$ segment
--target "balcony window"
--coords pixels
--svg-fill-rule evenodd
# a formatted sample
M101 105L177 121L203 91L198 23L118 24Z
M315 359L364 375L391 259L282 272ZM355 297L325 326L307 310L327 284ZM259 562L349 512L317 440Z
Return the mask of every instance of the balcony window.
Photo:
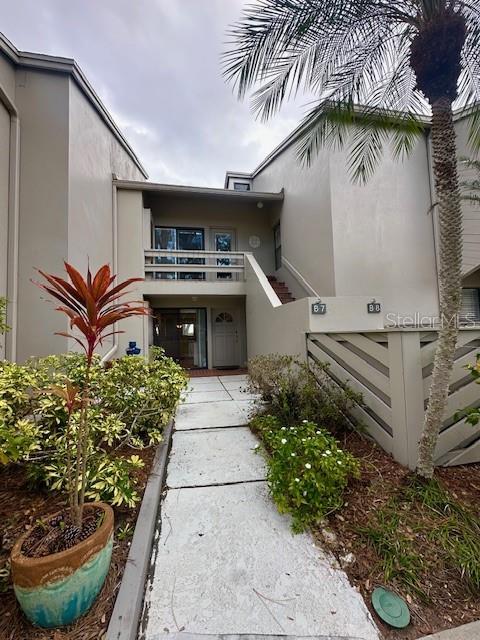
M189 228L155 227L155 249L172 250L200 251L204 250L204 229ZM202 272L177 272L172 270L171 272L156 273L156 279L204 280L206 275ZM188 265L189 264L205 264L204 258L180 257L161 257L155 259L156 264Z

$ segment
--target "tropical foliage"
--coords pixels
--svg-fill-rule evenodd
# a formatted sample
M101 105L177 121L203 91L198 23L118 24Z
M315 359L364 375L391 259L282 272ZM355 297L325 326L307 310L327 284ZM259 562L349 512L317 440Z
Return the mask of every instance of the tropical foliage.
M299 157L309 165L321 147L332 145L337 148L348 146L350 168L354 178L364 181L373 173L386 146L399 158L413 150L416 138L428 126L431 132L434 181L437 200L439 231L440 328L429 399L420 446L418 472L427 478L433 474L433 454L445 408L457 337L461 292L462 227L453 107L474 104L480 97L480 8L477 0L260 0L247 6L239 22L230 29L230 48L225 55L224 75L234 84L240 99L253 89L253 108L263 119L272 116L289 96L301 90L313 96L315 101L298 133ZM470 141L477 149L480 144L480 113L473 109Z
M98 356L94 356L90 371L90 401L88 409L89 433L85 496L89 499L101 499L113 504L133 505L138 498L135 486L135 472L143 464L136 451L161 441L163 428L174 414L181 392L186 387L186 376L178 365L157 350L153 359L149 362L142 358L124 357L113 361L106 367L102 366ZM30 478L56 490L68 490L67 458L69 450L75 447L80 415L80 406L71 407L68 389L81 388L87 375L86 358L80 352L34 359L22 365L5 361L0 362L0 463L21 463L27 466Z
M284 426L275 416L258 416L252 421L251 426L261 439L267 454L266 458L268 469L267 479L272 496L280 512L292 514L292 529L297 532L318 522L327 515L340 508L343 503L342 494L350 478L359 476L359 464L352 455L342 450L335 439L330 433L313 422L305 420L289 427Z
M354 404L363 404L362 395L353 391L347 384L342 387L335 384L328 374L328 364L308 365L294 357L280 354L270 354L254 357L248 361L249 388L251 392L259 395L261 399L258 408L259 413L263 412L264 402L268 407L268 412L278 418L282 425L291 426L306 420L320 423L332 432L339 432L352 426L347 414Z
M85 352L86 361L84 378L80 386L71 386L64 389L52 388L52 392L65 400L67 408L66 437L68 443L72 445L66 447L66 474L69 498L69 505L73 522L80 536L81 531L86 488L88 459L90 454L90 395L92 365L95 350L108 337L120 332L114 327L118 321L134 316L145 315L147 311L143 303L124 302L119 300L126 292L127 287L140 279L136 278L114 285L116 276L112 275L108 265L103 265L93 277L89 267L85 279L73 266L65 261L65 267L69 280L38 270L46 283L35 283L61 304L57 309L69 318L70 332L61 332L57 334L73 339ZM78 420L74 419L78 409Z

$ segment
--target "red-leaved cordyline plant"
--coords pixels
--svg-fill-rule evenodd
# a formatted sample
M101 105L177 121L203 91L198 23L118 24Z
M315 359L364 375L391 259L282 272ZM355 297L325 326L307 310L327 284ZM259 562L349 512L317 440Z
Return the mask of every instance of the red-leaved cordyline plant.
M59 332L55 334L74 339L84 349L86 356L86 371L84 383L79 390L68 384L64 392L54 392L65 399L68 416L68 431L72 414L76 407L80 409L79 427L76 437L75 466L74 473L70 467L68 482L69 501L72 519L80 533L82 526L82 518L85 495L89 436L88 413L91 367L95 350L105 338L122 332L115 329L114 324L128 317L149 314L142 302L121 302L117 301L128 292L124 291L130 284L143 280L139 278L132 278L113 286L116 276L111 274L109 265L103 265L93 277L88 267L86 280L71 264L64 262L70 282L60 277L38 270L47 283L33 282L61 303L57 310L66 314L70 321L70 329L77 333Z

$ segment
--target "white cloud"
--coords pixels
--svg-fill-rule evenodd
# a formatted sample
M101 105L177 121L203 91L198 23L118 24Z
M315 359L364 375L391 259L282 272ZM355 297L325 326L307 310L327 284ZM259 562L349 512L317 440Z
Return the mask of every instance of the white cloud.
M252 170L298 123L304 111L300 106L306 99L289 105L271 122L264 124L255 120L247 104L238 102L221 76L220 57L228 25L239 18L242 0L91 0L17 0L3 8L2 29L18 48L75 58L124 132L154 181L222 186L226 169Z

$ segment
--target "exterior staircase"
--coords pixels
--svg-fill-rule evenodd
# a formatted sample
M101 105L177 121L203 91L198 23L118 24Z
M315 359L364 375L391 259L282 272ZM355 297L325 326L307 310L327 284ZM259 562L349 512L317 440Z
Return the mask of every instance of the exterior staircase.
M279 282L275 276L267 276L269 282L272 287L280 300L283 304L294 301L296 299L292 295L290 291L284 282Z

